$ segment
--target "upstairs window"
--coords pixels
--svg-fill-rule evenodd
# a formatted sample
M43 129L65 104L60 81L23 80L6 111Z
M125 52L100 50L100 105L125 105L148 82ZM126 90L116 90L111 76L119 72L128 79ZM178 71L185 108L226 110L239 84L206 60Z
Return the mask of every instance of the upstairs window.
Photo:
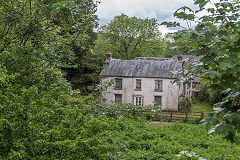
M162 80L155 80L155 91L162 91Z
M141 96L138 96L134 97L134 105L142 105L142 97Z
M136 79L136 89L141 89L141 79Z
M122 94L115 94L115 103L121 103L122 101Z
M122 78L115 78L115 88L122 89Z

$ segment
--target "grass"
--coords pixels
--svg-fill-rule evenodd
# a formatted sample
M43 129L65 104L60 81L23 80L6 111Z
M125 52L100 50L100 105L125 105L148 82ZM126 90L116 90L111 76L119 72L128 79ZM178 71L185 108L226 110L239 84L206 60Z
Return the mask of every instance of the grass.
M191 112L188 113L188 118L192 119L196 119L201 118L201 112L205 112L204 117L205 117L209 114L205 114L210 112L214 111L213 110L211 105L207 103L203 102L199 102L195 103L192 107ZM152 117L152 120L164 120L159 117L166 117L165 120L165 121L169 121L170 119L170 112L166 112L163 111L163 112L154 113L150 112L145 114L149 114L155 117ZM182 118L186 117L186 116L184 112L172 112L173 119L171 120L174 120L176 116L177 119L177 117ZM195 113L196 112L198 113Z
M192 107L191 112L212 112L213 111L213 107L209 104L205 102L199 102L195 103Z

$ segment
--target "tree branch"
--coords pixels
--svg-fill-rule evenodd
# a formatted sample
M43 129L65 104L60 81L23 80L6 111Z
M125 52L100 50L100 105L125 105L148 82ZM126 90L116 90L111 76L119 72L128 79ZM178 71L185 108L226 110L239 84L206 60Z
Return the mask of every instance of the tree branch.
M0 38L1 40L8 34L10 27L8 26L6 31Z
M0 48L0 52L2 52L10 43L11 45L11 39L9 39L9 40L5 42L4 46Z

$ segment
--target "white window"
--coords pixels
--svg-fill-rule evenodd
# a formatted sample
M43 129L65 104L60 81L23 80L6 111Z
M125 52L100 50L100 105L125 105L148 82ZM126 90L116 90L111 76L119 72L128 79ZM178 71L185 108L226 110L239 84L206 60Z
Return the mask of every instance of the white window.
M141 79L136 79L136 89L141 89Z
M155 80L155 90L158 91L162 91L162 80Z
M134 105L142 105L142 97L141 96L138 96L134 97Z

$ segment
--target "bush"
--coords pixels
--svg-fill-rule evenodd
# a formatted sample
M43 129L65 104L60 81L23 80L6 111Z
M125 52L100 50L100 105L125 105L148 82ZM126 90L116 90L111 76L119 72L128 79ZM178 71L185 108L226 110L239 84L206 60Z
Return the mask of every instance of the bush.
M232 147L231 143L223 139L219 136L211 136L207 135L205 129L199 125L187 124L174 124L166 126L153 126L147 127L142 123L135 120L125 119L126 121L124 130L119 130L102 132L109 137L112 141L110 142L114 145L117 146L116 150L121 158L126 160L135 159L191 159L190 157L192 154L192 159L198 159L200 158L205 159L237 159L237 148Z
M197 101L211 103L209 104L214 104L220 101L221 101L221 100L224 96L225 95L221 94L221 90L214 90L214 91L209 89L209 88L206 87L208 86L202 86L200 89L200 91L197 97L196 98Z
M190 112L191 110L192 105L192 101L189 97L186 97L182 98L179 102L179 111Z
M136 118L134 119L143 118L144 116L144 112L150 110L152 110L154 106L143 106L139 105L137 106L132 104L128 104L124 105L119 103L120 104L116 104L108 106L101 105L99 104L87 105L83 108L86 112L90 112L94 115L97 116L101 115L105 115L109 117L116 118L121 118L119 119L128 118ZM84 102L88 103L92 100Z

